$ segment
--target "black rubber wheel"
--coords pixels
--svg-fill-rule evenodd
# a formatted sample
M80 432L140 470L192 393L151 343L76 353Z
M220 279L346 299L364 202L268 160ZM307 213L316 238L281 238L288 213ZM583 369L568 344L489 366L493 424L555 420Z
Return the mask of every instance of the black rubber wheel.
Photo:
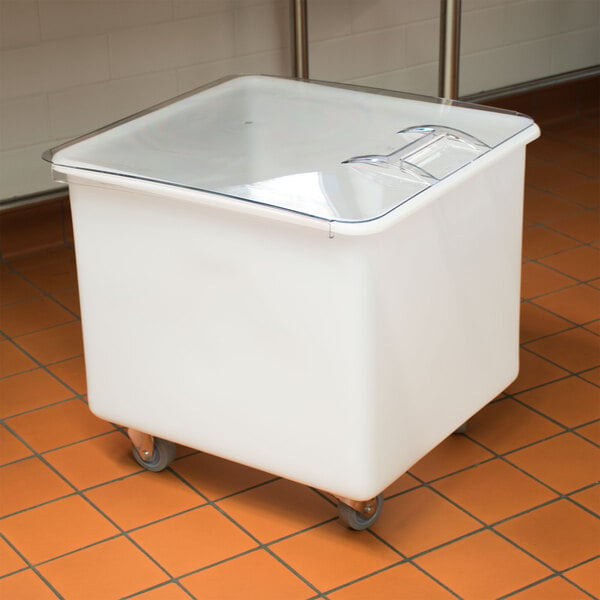
M342 502L338 502L338 514L340 519L348 528L359 531L368 528L376 522L382 510L384 499L383 494L379 494L376 498L376 504L374 513L368 517Z
M145 460L141 457L136 448L132 446L133 455L138 464L150 471L159 472L167 468L171 463L175 457L176 453L176 445L172 442L159 438L154 438L154 445L152 458L149 460Z

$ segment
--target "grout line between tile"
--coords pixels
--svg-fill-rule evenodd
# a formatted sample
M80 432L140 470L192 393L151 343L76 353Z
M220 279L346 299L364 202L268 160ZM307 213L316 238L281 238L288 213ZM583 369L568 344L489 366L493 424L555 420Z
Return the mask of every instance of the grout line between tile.
M70 488L74 490L74 493L62 496L35 506L30 507L9 515L4 515L2 519L19 514L46 504L76 495L97 511L115 527L121 533L114 538L123 536L165 573L171 580L172 578L165 568L161 565L134 540L111 518L102 510L97 506L80 490L67 479L62 473L46 460L44 456L38 453L32 446L19 436L17 436L20 441L26 445L36 456L28 458L36 458L40 461L66 483ZM92 544L86 547L93 547L107 541L103 540ZM71 553L80 551L80 548ZM56 557L50 560L57 560Z
M0 421L6 424L6 422L14 418L38 412L45 409L67 403L67 402L80 401L87 407L88 405L86 401L80 396L76 395L65 399L56 401L49 404L37 407L18 413L13 414L3 417ZM78 442L72 442L63 446L41 451L40 454L53 450L69 446ZM91 439L99 435L94 435L84 439ZM77 440L81 442L85 440Z
M416 555L409 558L413 559L428 554L433 551L450 545L455 542L472 536L483 531L488 531L499 537L544 566L554 573L559 572L540 558L518 544L494 528L496 524L489 525L481 519L454 501L438 490L426 484L429 489L466 514L473 519L481 523L483 527L479 529L449 541L434 548L431 548ZM541 505L518 514L521 515L532 511L544 505ZM558 499L553 500L558 502ZM514 514L511 518L514 518Z
M186 481L177 473L174 474L207 501L206 504L211 506L252 539L258 546L252 550L262 549L267 552L276 560L318 594L322 594L319 589L290 565L278 556L269 546L275 543L315 528L333 520L333 518L305 529L295 532L291 535L272 541L267 544L263 543L253 534L214 501L208 498L206 495ZM228 558L198 570L191 572L186 575L200 571L222 563L232 559L233 557Z
M7 574L0 576L0 580L1 580L17 573L24 572L30 570L36 574L46 585L53 592L54 592L59 600L66 600L43 574L16 548L8 538L1 533L0 534L0 539L3 539L9 546L27 565L27 567L22 568Z
M172 581L164 582L151 587L140 590L130 595L124 596L119 600L128 600L136 598L146 594L150 592L158 590L171 584L177 585L181 591L185 593L191 600L197 600L197 598L190 593L177 579L173 579Z
M522 587L498 598L497 600L507 600L521 593L534 588L539 585L546 582L556 579L562 579L570 583L574 583L564 578L563 573L558 572L557 574L553 574ZM598 600L594 596L576 584L575 585L578 589L594 600Z
M580 371L575 372L566 367L539 353L532 349L526 346L531 342L524 343L526 344L521 344L521 348L534 355L567 372L569 375L565 377L561 377L555 380L550 380L540 385L545 385L565 378L569 376L576 376ZM526 389L521 390L513 393L520 393L534 389L541 386L537 385ZM572 329L581 329L584 327L580 325ZM590 369L589 367L581 371L582 372Z
M73 393L73 395L78 397L81 399L87 394L80 394L73 388L48 369L46 365L45 365L14 340L14 338L10 338L14 345L20 350L29 358L35 362L38 366L40 368L66 388Z

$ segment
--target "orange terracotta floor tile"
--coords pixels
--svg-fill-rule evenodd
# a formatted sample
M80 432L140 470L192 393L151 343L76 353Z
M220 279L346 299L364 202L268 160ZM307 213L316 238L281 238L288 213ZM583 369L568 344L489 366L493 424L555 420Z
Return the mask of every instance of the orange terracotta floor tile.
M552 574L548 568L490 531L483 531L450 544L416 559L416 563L455 592L464 600L494 600L509 593L520 589Z
M560 160L565 153L573 149L577 149L577 146L573 146L564 140L559 138L545 135L543 135L530 144L527 149L528 156L534 156L544 161L556 162Z
M600 187L597 178L585 178L578 182L574 182L569 186L564 186L556 192L563 197L577 203L590 208L597 207L599 203Z
M14 434L4 427L0 426L0 464L7 464L13 462L31 455L32 451L16 437Z
M134 473L140 470L138 463L133 459L130 440L120 432L116 431L74 444L44 454L45 459L78 489L82 490L118 479Z
M136 600L190 600L189 594L182 589L177 583L167 583L151 590L134 596Z
M71 288L77 285L74 257L66 260L53 262L45 265L25 266L12 263L23 277L37 287L49 293L52 293L62 289Z
M14 574L0 580L0 598L19 600L55 600L59 597L52 590L34 571L28 569Z
M576 284L576 280L536 262L527 262L522 267L521 294L523 298L528 299L534 298L547 293L572 286Z
M555 220L549 227L558 232L584 243L590 243L600 238L600 214L595 211L587 211Z
M414 566L408 563L403 563L332 593L327 594L330 600L364 600L368 599L403 598L419 600L449 600L457 598L427 575Z
M567 275L583 281L587 281L597 278L600 274L600 250L590 246L581 246L541 259L541 262Z
M85 362L83 357L77 357L53 364L47 369L54 374L63 382L79 394L87 394L87 387L85 369Z
M598 478L600 461L600 448L571 433L566 433L510 454L506 458L513 464L563 494L572 492L596 482Z
M386 501L384 508L379 519L370 529L406 556L413 556L426 550L443 544L480 528L480 523L430 489L419 488Z
M567 600L589 600L589 596L570 583L560 577L555 577L528 588L523 591L511 596L511 600Z
M81 331L81 325L78 320L68 323L23 336L16 337L15 339L19 346L41 363L47 364L61 361L78 356L83 355L83 343Z
M57 262L63 262L69 260L74 260L75 254L73 249L62 246L47 249L42 252L35 252L13 258L8 261L11 266L18 270L47 265L50 265Z
M541 507L496 526L494 528L527 551L533 554L554 569L563 570L595 557L598 553L598 543L600 539L600 520L567 500L561 500Z
M433 487L454 502L467 510L476 517L490 524L527 510L556 498L556 494L499 458L443 479L433 484Z
M10 490L10 494L4 493L0 494L0 517L8 515L73 493L73 489L38 458L29 458L0 468L0 490Z
M526 187L525 191L524 216L537 223L542 223L577 213L581 211L581 207L574 203L545 192L532 188Z
M73 393L45 371L41 369L30 371L5 378L0 380L0 418L4 418L48 405L72 397Z
M512 399L507 398L488 405L481 410L469 421L468 436L494 452L502 454L560 433L563 429L550 421Z
M600 291L592 287L585 284L581 284L573 287L548 294L535 300L535 303L566 319L574 323L581 324L598 319L600 315Z
M584 327L588 330L594 333L599 336L600 336L600 320L596 320L585 324Z
M73 315L48 297L42 297L1 307L0 310L0 327L8 336L16 336L29 333L71 321L75 319Z
M492 458L493 454L474 443L465 436L453 434L451 435L413 466L410 470L412 474L425 481L431 481L457 471ZM467 425L467 432L470 426Z
M53 298L61 305L75 314L80 316L80 302L78 288L74 288L70 289L65 289L57 291L53 293Z
M542 190L556 193L587 182L588 178L569 169L564 168L558 165L550 163L535 156L529 156L527 160L525 177L527 184Z
M527 350L526 348L521 348L519 355L519 373L517 379L506 389L506 393L513 394L556 380L561 379L570 374L564 369L559 367ZM545 338L542 342L549 338Z
M173 514L188 510L206 503L202 497L192 490L168 471L158 473L144 472L89 490L85 494L98 508L119 526L126 530L135 528L167 517Z
M570 498L581 505L600 516L600 484L598 483L584 490L571 495Z
M253 596L262 600L304 600L315 595L313 589L294 574L281 563L265 551L257 550L181 579L181 583L194 597L206 600L238 600L242 598Z
M37 452L42 452L63 446L114 430L112 425L94 416L83 401L75 399L32 411L25 414L7 419L6 424Z
M42 295L42 291L40 291L4 265L0 265L0 305L9 305Z
M388 498L395 495L408 490L413 489L420 486L420 482L414 477L407 472L400 477L393 483L384 490L384 498Z
M577 246L578 242L566 236L550 230L541 226L529 227L524 231L523 246L523 255L529 258L538 259L546 256L553 255L568 248L572 248Z
M176 461L172 465L173 470L210 500L216 500L247 489L274 479L273 475L204 453L197 453Z
M287 564L302 575L320 590L328 590L342 585L389 566L401 560L400 555L370 534L363 535L340 526L339 522L332 522L271 545L270 549Z
M38 570L58 591L65 599L108 600L117 600L138 591L153 587L160 583L169 579L165 572L146 556L127 539L120 537L81 550L41 565Z
M4 539L0 538L0 577L25 568L27 564L19 555Z
M587 591L594 597L600 597L600 579L597 574L600 570L600 559L596 559L570 570L565 573L565 577Z
M14 344L9 340L0 341L0 378L16 374L37 368L38 366L34 361L25 354Z
M160 565L172 575L178 577L256 548L258 543L212 506L203 506L137 530L130 534L131 538L156 559ZM218 540L218 543L198 544L203 539Z
M600 362L600 347L598 341L598 336L582 328L577 328L549 336L543 339L526 344L526 348L573 372L578 372L590 369L597 366ZM523 388L513 390L513 392L522 391Z
M40 563L119 534L119 530L86 501L79 496L72 495L9 517L0 522L0 531L23 556L33 564Z
M577 428L576 432L580 435L600 446L600 422L597 421L591 424Z
M594 385L578 378L572 377L560 381L548 384L516 396L519 400L568 427L575 427L594 420L600 418L600 389Z
M590 151L572 152L569 149L569 153L564 156L560 161L562 165L584 175L597 178L600 171L600 158L597 152ZM574 198L578 202L583 204L582 199L578 196Z
M264 544L321 523L337 516L336 508L329 502L310 488L285 480L277 480L218 502L219 507Z
M520 342L524 343L561 331L574 327L569 321L557 316L535 304L530 302L521 302Z

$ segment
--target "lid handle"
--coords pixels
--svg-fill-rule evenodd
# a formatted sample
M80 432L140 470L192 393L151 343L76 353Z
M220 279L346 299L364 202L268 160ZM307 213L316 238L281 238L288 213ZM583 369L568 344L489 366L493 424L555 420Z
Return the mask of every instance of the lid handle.
M421 137L386 155L365 155L352 157L343 161L342 164L362 163L385 168L393 168L397 170L397 176L409 179L427 186L432 185L451 172L489 151L491 147L474 136L457 129L438 125L424 125L406 128L397 132L399 134L422 133ZM435 175L418 163L423 154L431 155L431 151L437 151L437 146L446 141L450 142L455 149L459 148L467 152L467 158L464 163L456 166L441 176Z

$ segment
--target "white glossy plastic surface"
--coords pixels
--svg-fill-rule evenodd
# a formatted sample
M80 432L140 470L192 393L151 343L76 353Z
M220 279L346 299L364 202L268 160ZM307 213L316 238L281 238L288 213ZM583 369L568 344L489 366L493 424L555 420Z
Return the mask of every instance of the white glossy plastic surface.
M499 146L481 129L476 137L494 147L468 166L452 173L382 217L366 222L333 222L184 187L57 165L53 167L69 182L75 234L90 407L100 417L359 501L374 497L506 387L517 375L522 206L525 144L538 136L535 125ZM401 99L391 98L408 124L433 122L427 110L437 110L437 103L410 104L420 114L413 119ZM374 148L369 141L359 148L344 149L343 159L366 154ZM371 201L369 179L365 178L359 205ZM260 145L248 159L261 164ZM315 137L326 145L326 133L316 130ZM236 173L222 176L231 183Z
M399 95L386 95L271 77L247 76L225 81L56 150L50 159L56 165L123 175L231 196L238 199L277 207L328 220L354 222L378 218L516 135L535 126L527 116L477 109L456 103L451 104ZM356 161L366 155L376 156L385 160Z

